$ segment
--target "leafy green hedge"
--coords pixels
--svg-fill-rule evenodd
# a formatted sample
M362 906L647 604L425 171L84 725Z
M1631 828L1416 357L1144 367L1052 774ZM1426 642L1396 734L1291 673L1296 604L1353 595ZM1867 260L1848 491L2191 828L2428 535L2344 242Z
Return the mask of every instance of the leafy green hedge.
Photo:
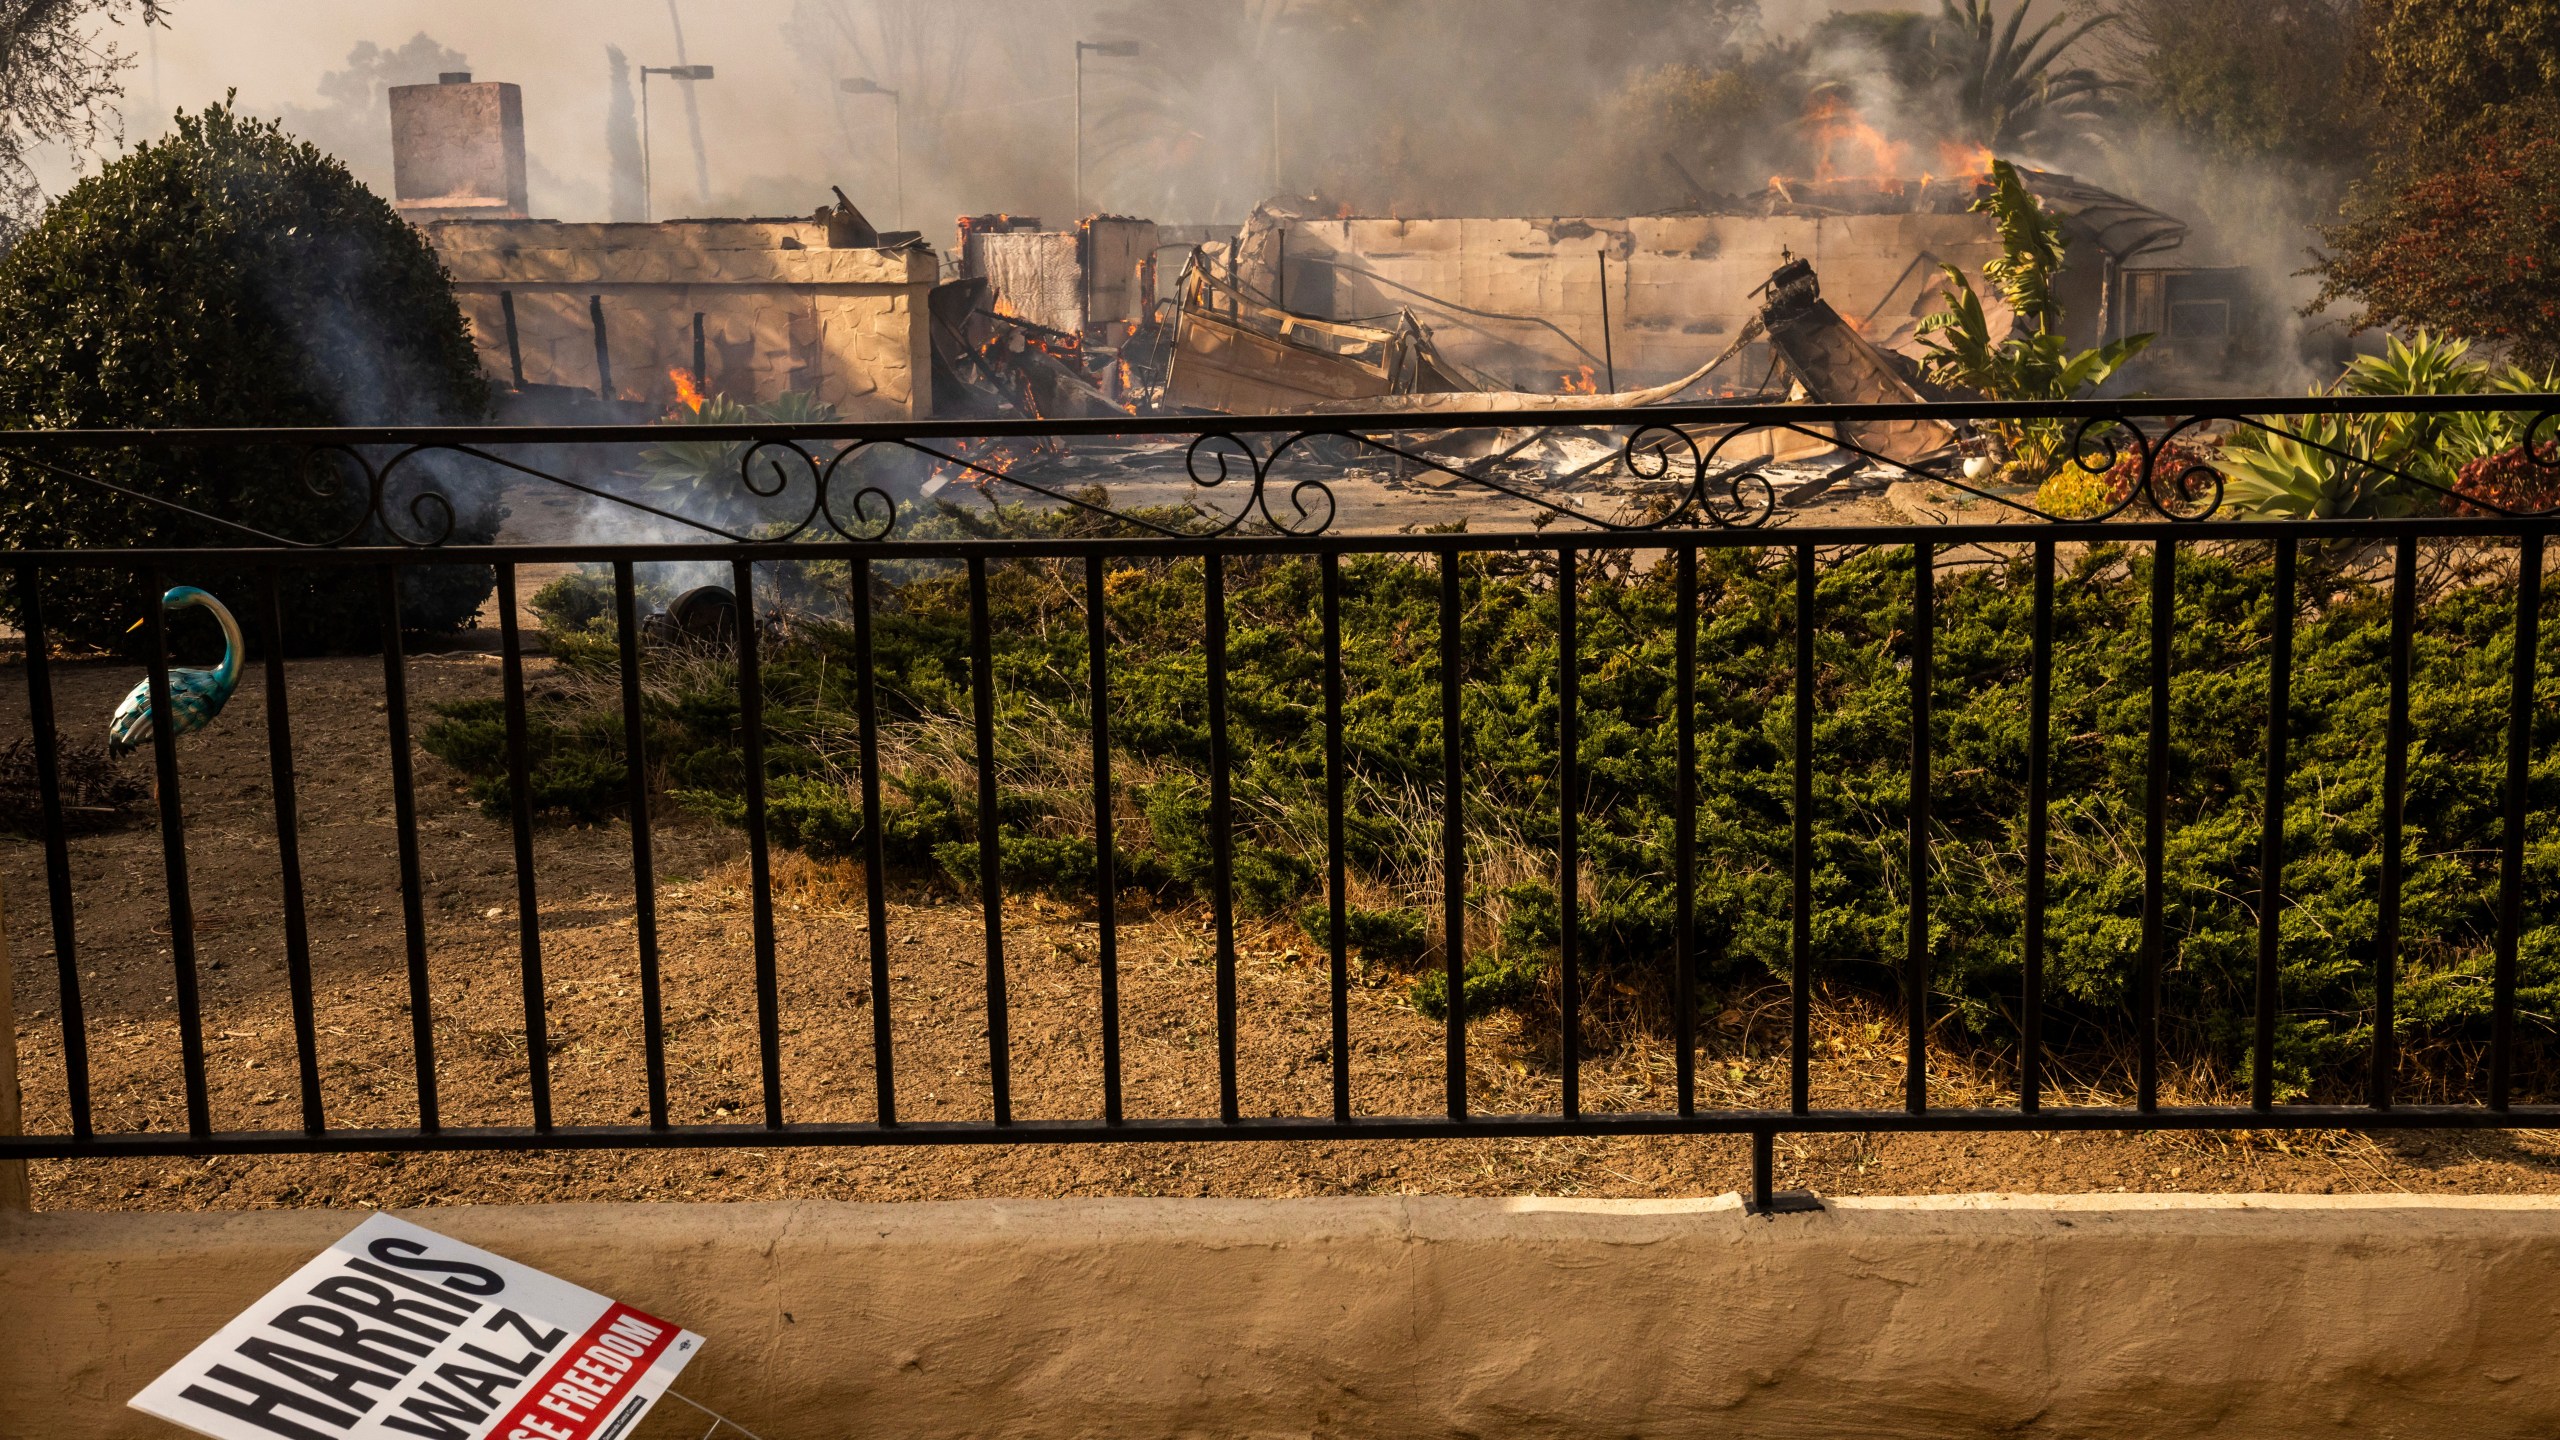
M328 155L218 104L74 185L0 261L0 426L35 429L449 423L479 420L488 400L469 331L427 241ZM334 539L363 517L367 485L348 469L285 450L136 448L44 457L0 457L0 547L256 545L256 537L68 479L60 469L97 473L131 489L297 542ZM288 639L298 647L359 648L376 643L380 608L372 574L343 568L287 573L281 580ZM439 456L419 456L394 471L389 497L394 518L418 538L441 527L440 512L411 517L407 504L428 484L453 503L451 540L478 543L494 536L499 505L488 475ZM48 615L57 636L115 644L141 602L129 576L93 569L48 578ZM416 568L404 574L404 621L414 629L449 630L469 620L492 589L486 565ZM248 615L249 577L188 569L171 576L206 586ZM15 587L0 593L0 613L18 618Z
M2264 557L2236 548L2181 557L2177 597L2164 1010L2175 1044L2248 1066L2269 618ZM2278 1080L2289 1094L2352 1078L2370 1035L2387 615L2364 586L2333 579L2310 585L2296 640ZM2097 547L2057 581L2048 975L2056 1025L2100 1037L2125 1025L2139 944L2147 692L2148 554ZM2399 1020L2408 1049L2485 1034L2514 593L2492 575L2429 600L2416 637ZM1935 981L1958 1026L1993 1041L2008 1033L2020 977L2030 589L2023 571L1986 567L1941 575L1937 596L1931 940ZM1708 984L1760 983L1788 969L1793 578L1748 551L1700 555L1698 957ZM1905 945L1911 563L1908 551L1866 551L1821 573L1814 770L1816 964L1843 982L1890 989ZM1528 1004L1543 990L1563 921L1551 878L1558 798L1553 581L1516 559L1465 562L1464 689L1475 906L1500 916L1499 941L1470 965L1469 1006ZM1659 986L1673 948L1673 593L1667 565L1643 576L1586 572L1582 600L1584 954L1603 978ZM1400 886L1416 906L1355 913L1351 939L1386 964L1422 963L1440 759L1437 570L1393 556L1345 562L1346 750L1356 781L1346 847L1353 871ZM1322 754L1317 572L1312 560L1229 560L1237 898L1246 910L1297 914L1321 937ZM1143 777L1119 801L1128 883L1196 893L1206 882L1206 702L1199 563L1129 565L1110 575L1115 739ZM787 845L858 856L861 813L848 755L854 655L848 626L804 617L767 657L773 832ZM999 760L1008 776L1041 775L1040 735L1083 725L1082 573L1025 561L992 567ZM957 576L907 565L878 595L877 664L888 727L968 716L965 596ZM733 677L697 666L694 681L651 702L651 758L662 787L730 819L741 814ZM1004 790L1002 845L1008 883L1082 894L1092 866L1076 769ZM539 799L570 814L610 811L621 799L610 686L544 708ZM893 864L966 882L976 866L974 788L890 773L886 822ZM2560 1004L2560 834L2528 835L2522 995L2528 1016ZM502 765L470 737L467 707L426 741L502 801ZM2538 811L2560 799L2560 757L2544 744L2531 772ZM2559 699L2560 626L2546 626L2541 704ZM1496 885L1483 878L1495 851L1542 861ZM1434 1011L1448 1002L1426 964L1414 999Z

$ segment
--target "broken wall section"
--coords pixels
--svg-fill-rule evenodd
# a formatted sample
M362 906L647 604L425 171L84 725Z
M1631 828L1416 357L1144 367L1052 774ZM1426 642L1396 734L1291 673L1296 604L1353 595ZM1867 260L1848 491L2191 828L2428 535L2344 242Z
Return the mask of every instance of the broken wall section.
M1099 346L1109 346L1152 318L1156 301L1154 263L1159 228L1151 221L1112 216L1092 216L1073 230L1040 230L1037 221L997 216L965 220L960 235L959 276L988 279L999 312Z
M1828 217L1682 216L1575 219L1294 219L1270 230L1277 243L1244 244L1241 278L1293 312L1368 323L1410 307L1448 357L1524 390L1552 391L1614 362L1616 389L1639 388L1684 376L1726 348L1759 311L1761 287L1790 259L1811 260L1842 315L1876 341L1889 344L1937 305L1941 263L1975 273L2001 250L1990 219L1972 215L1891 214ZM1722 373L1746 389L1768 372L1771 355L1756 341ZM2095 316L2094 294L2080 313Z
M933 414L925 296L939 276L935 254L922 246L827 249L826 226L805 220L683 220L649 224L578 224L549 221L447 222L424 226L472 326L484 371L499 385L563 387L666 408L679 398L674 370L694 374L700 329L701 388L744 403L769 402L790 391L809 392L851 420L921 419ZM599 366L596 319L602 314L606 364Z

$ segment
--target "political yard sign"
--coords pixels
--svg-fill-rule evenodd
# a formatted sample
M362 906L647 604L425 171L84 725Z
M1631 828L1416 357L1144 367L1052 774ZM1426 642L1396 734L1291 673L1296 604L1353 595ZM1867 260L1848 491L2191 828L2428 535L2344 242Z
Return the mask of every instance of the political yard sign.
M132 1407L221 1440L616 1440L645 1414L701 1346L700 1336L593 1292L382 1213L376 1214L273 1290L134 1398Z

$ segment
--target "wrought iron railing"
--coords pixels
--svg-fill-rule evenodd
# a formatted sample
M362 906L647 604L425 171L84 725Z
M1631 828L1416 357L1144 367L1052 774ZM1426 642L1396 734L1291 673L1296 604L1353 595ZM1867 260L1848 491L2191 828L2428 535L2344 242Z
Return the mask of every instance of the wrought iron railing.
M104 460L150 448L287 450L314 459L315 487L345 500L344 529L324 538L252 533L257 544L0 553L15 581L39 796L67 1123L57 1132L0 1137L0 1158L373 1151L1607 1135L1748 1134L1754 1143L1754 1203L1774 1196L1772 1147L1778 1135L1809 1132L2560 1127L2560 1106L2517 1102L2519 940L2544 546L2555 510L2465 491L2447 472L2330 443L2304 417L2510 416L2528 475L2560 468L2550 428L2559 397L2085 403L2028 406L1712 407L1570 414L1139 419L995 424L388 430L140 431L0 435L0 462L19 473L123 495L143 514L168 503L97 473ZM1438 566L1440 726L1461 734L1460 575L1467 556L1536 551L1553 558L1560 656L1559 898L1576 915L1580 758L1577 566L1598 549L1667 556L1676 591L1675 1105L1659 1113L1586 1108L1579 1090L1584 979L1576 925L1557 948L1561 1105L1539 1114L1483 1114L1469 1108L1463 745L1443 745L1440 908L1446 1006L1445 1103L1430 1114L1360 1114L1353 1106L1344 820L1343 561L1399 553ZM2262 746L2268 797L2282 797L2297 567L2304 545L2378 547L2389 554L2388 726L2370 1093L2364 1104L2279 1104L2265 1063L2245 1104L2161 1103L2163 930L2172 600L2183 550L2246 541L2272 549L2271 702ZM571 562L609 567L624 735L637 747L644 727L636 564L683 561L726 565L741 618L735 630L760 1103L750 1119L681 1125L671 1117L646 756L627 755L632 908L644 1020L646 1119L634 1124L557 1123L552 1105L517 576L519 566ZM1907 868L1930 875L1935 562L1951 546L2020 547L2033 581L2022 990L2014 1104L1934 1104L1929 885L1909 894L1908 941L1900 960L1905 1061L1901 1108L1823 1108L1812 1103L1815 598L1821 552L1836 547L1910 546L1913 561ZM182 1130L131 1129L103 1112L91 1083L46 596L66 575L113 571L142 595L208 564L254 579L300 1122L288 1129L217 1129L209 1099L180 747L165 642L148 652ZM2514 549L2516 644L2507 715L2488 1075L2481 1104L2399 1104L2392 1093L2412 643L2419 546ZM1112 644L1101 617L1106 561L1195 558L1203 567L1219 1103L1215 1114L1151 1119L1122 1113L1110 717ZM2151 594L2140 958L2131 993L2136 1060L2131 1104L2050 1104L2042 1035L2056 556L2093 542L2148 548ZM1017 1117L1012 1102L988 581L990 568L1033 559L1083 567L1088 630L1103 1106L1082 1119ZM1696 710L1701 552L1741 547L1782 556L1793 570L1792 873L1788 1101L1782 1108L1724 1109L1698 1102ZM1257 1118L1240 1089L1225 573L1231 562L1273 555L1312 557L1321 571L1331 1102L1320 1114ZM873 667L872 567L933 559L964 568L990 1118L920 1122L900 1115ZM292 665L278 578L351 568L377 575L415 1109L413 1124L345 1129L328 1122L300 852ZM874 1117L858 1123L796 1119L786 1105L766 782L758 578L762 567L822 559L849 563L859 731ZM455 1126L439 1114L428 900L398 582L404 570L463 562L495 570L523 1001L528 1111L524 1124ZM2064 464L2119 478L2095 514L2073 518L1966 476L1960 454L1904 465L1848 445L1849 456L1977 497L1991 512L2036 523L1829 524L1780 505L1769 458L1734 458L1755 436L1837 437L1841 425L1920 419L2062 426ZM2393 518L2271 520L2234 513L2220 472L2170 443L2234 429L2279 434L2393 486L2411 511ZM456 506L439 488L460 464L565 489L710 537L646 545L539 543L456 547L448 539ZM1558 523L1516 533L1353 533L1334 529L1332 477L1352 458L1432 470L1500 493ZM869 456L904 451L942 480L1090 514L1083 532L1018 538L902 539L892 484L865 477ZM1613 513L1406 437L1432 431L1571 424L1622 436L1610 473L1620 506ZM1036 464L990 457L985 446L1071 446L1079 437L1157 443L1156 462L1192 482L1204 498L1189 512L1118 510ZM744 523L689 513L690 496L636 495L611 475L541 459L580 452L624 456L671 439L731 445L737 483L762 509ZM2254 1014L2256 1053L2269 1054L2283 997L2278 990L2284 805L2267 804ZM237 534L242 522L189 510L209 534ZM167 617L151 606L151 639L164 642Z

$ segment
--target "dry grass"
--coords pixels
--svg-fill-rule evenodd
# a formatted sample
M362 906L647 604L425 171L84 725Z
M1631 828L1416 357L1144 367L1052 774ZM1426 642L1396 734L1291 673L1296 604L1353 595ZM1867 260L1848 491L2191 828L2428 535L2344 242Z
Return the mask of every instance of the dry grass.
M483 1203L544 1199L939 1198L977 1195L1714 1194L1746 1181L1744 1146L1724 1138L1632 1137L705 1152L463 1154L48 1162L33 1167L39 1205L68 1208ZM2240 1135L2061 1135L1807 1135L1781 1144L1779 1180L1833 1194L2023 1189L2560 1190L2560 1160L2539 1137L2492 1132L2298 1140ZM374 662L298 662L294 680L316 953L321 1078L333 1125L406 1124L415 1111ZM280 965L258 676L249 676L229 718L185 751L215 1125L286 1128L295 1120L293 1033ZM420 762L440 1083L447 1124L524 1124L529 1102L508 836L437 763ZM630 1123L645 1101L626 829L555 825L537 838L555 1108L563 1124ZM659 835L671 1113L679 1125L751 1118L760 1104L747 887L735 833L677 817ZM157 837L146 824L73 837L92 1056L102 1129L180 1126ZM858 1121L871 1117L871 994L862 871L841 861L775 857L786 1112L794 1118ZM906 884L890 896L891 1007L903 1114L964 1120L986 1114L985 948L976 908L942 886ZM1196 908L1158 909L1130 900L1121 958L1128 1109L1135 1116L1215 1114L1214 947ZM1018 1114L1099 1114L1098 971L1085 907L1022 896L1004 915ZM1322 953L1291 925L1255 921L1239 933L1239 1073L1249 1113L1323 1114L1330 1097L1329 973ZM1439 1113L1443 1029L1412 1009L1405 971L1359 962L1351 992L1353 1098L1362 1115ZM59 1130L67 1121L39 846L0 836L30 1129ZM1582 1094L1595 1111L1669 1109L1677 1064L1663 995L1614 985L1588 998ZM1717 998L1701 1017L1694 1061L1702 1107L1776 1109L1787 1100L1787 996L1762 987ZM1837 990L1815 998L1810 1061L1815 1105L1899 1108L1904 1037L1889 1003ZM1551 1112L1561 1101L1553 1011L1550 1003L1470 1025L1469 1101L1476 1113ZM2012 1092L2003 1057L1970 1051L1942 1032L1929 1061L1935 1103L2000 1104ZM2118 1103L2130 1088L2122 1053L2058 1055L2053 1103ZM491 693L495 667L458 655L414 667L419 704ZM65 712L102 714L130 678L112 666L63 666ZM2173 1067L2164 1099L2223 1097L2224 1076ZM1363 878L1362 896L1427 897L1437 876ZM1052 734L1047 764L1071 774L1082 748ZM949 755L949 738L923 735L912 753ZM1403 823L1437 827L1430 807L1407 805ZM538 664L537 685L584 683Z

